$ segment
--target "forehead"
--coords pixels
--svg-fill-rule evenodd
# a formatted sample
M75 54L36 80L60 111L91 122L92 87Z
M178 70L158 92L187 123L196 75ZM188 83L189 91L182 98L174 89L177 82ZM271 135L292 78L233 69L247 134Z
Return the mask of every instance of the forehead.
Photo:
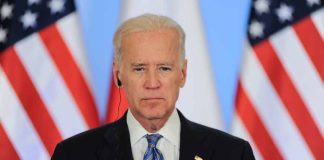
M137 43L140 41L131 41L134 40L150 40L154 39L155 40L165 38L168 40L178 40L180 35L179 34L175 28L159 28L161 29L156 29L140 31L131 32L124 35L122 37L121 47L126 47L122 45L130 41Z
M179 44L179 37L178 33L175 29L167 28L165 29L160 29L149 31L143 31L130 33L124 36L122 41L121 50L122 55L123 59L139 60L142 59L160 60L173 58L178 59L179 55L180 55L179 50L180 49Z

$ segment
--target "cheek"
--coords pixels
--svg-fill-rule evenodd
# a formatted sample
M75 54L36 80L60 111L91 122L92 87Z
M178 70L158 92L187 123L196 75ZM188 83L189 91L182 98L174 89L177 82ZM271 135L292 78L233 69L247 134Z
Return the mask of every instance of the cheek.
M166 89L165 87L165 92L166 92L168 97L170 98L168 99L173 99L171 100L177 99L179 92L181 85L180 87L181 83L180 85L181 81L178 79L173 79L173 80L168 82Z
M174 78L173 83L175 86L175 88L181 88L183 85L183 76L179 74L180 75L178 75Z
M123 81L123 85L126 95L127 100L132 103L131 101L134 101L138 95L139 87L139 83L129 78L125 81Z

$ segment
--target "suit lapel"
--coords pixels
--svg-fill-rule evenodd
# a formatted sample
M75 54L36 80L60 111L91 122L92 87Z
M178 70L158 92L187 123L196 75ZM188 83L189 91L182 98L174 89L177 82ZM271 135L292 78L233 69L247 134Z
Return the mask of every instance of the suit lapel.
M126 120L126 117L127 111L122 118L116 122L112 124L111 125L104 135L106 142L102 149L98 150L99 159L103 160L118 159L129 159L129 160L133 159L132 154L129 133Z
M184 117L180 111L178 111L179 116L181 124L180 141L180 160L185 160L194 159L195 156L201 156L201 153L202 155L204 149L199 145L201 145L204 138L204 136L198 133L200 129L194 128L195 127L191 124L194 122L191 122Z
M104 135L106 142L104 146L98 150L97 154L100 160L116 159L121 160L129 160L133 159L130 141L129 131L127 126L126 117L127 111L124 116L118 121L111 124ZM201 147L204 137L203 135L199 134L199 129L195 128L192 121L191 122L184 117L180 111L178 111L179 116L181 124L180 143L180 160L184 160L193 159L196 155L200 156L203 154L204 148Z

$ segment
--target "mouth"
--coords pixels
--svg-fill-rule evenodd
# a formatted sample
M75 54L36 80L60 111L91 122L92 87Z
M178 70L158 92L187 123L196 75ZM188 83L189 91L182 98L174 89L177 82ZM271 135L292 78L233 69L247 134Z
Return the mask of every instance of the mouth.
M164 100L164 98L158 97L144 97L146 98L142 98L142 102L149 103L159 103Z
M163 100L163 98L157 97L150 97L146 98L142 98L142 100L147 101L154 101Z
M155 108L155 107L159 106L164 103L165 98L164 100L164 98L156 97L146 97L141 99L141 103L142 105L150 108L151 109Z

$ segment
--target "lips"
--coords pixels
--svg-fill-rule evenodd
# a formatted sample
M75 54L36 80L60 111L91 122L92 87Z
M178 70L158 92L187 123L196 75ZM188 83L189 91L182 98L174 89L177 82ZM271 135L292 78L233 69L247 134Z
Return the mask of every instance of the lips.
M142 100L162 100L164 98L156 97L150 97L146 98L142 98Z
M140 99L144 102L153 103L158 103L162 101L163 99L164 101L164 98L158 97L147 97Z

